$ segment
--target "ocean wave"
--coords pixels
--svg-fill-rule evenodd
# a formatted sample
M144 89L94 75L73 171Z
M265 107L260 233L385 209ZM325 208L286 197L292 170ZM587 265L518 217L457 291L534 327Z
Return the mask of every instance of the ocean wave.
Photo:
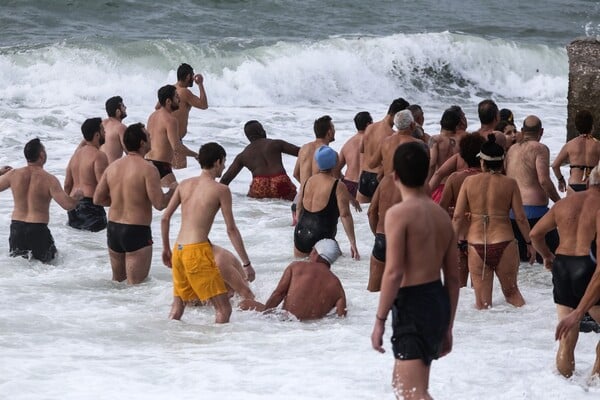
M16 104L26 103L35 106L68 104L72 99L107 98L117 90L132 96L154 96L158 87L165 83L175 81L175 67L182 62L188 62L204 74L212 105L231 106L260 106L306 104L358 104L368 102L386 103L392 98L400 96L417 100L457 101L485 97L516 100L554 101L565 98L568 84L568 63L565 49L445 32L424 34L398 34L386 37L356 36L333 37L317 42L283 42L267 45L227 38L204 46L168 40L105 43L89 41L76 43L62 42L51 45L0 49L0 83L4 89L4 97L0 102Z

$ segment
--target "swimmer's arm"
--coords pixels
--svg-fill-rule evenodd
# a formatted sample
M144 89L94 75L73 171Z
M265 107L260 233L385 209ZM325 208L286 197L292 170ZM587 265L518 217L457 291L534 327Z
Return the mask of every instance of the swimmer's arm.
M433 174L429 182L429 187L431 191L435 190L439 185L442 181L445 178L457 170L458 158L458 154L454 154L439 167Z
M9 188L11 183L10 182L10 178L12 175L11 170L6 171L4 174L0 175L0 192L1 192Z
M163 247L162 259L165 266L171 268L171 251L169 235L170 227L170 220L175 211L178 207L181 202L179 191L179 185L175 190L175 191L167 207L163 213L161 220L161 235Z
M233 246L241 260L243 265L248 265L250 261L245 248L242 237L235 223L235 222L232 210L232 199L231 192L228 187L223 186L220 195L220 200L221 210L224 220L226 226L227 234Z
M438 140L437 136L432 136L429 141L430 157L429 171L428 174L427 181L430 181L435 171L436 165L437 167L438 149Z
M108 165L108 158L105 152L100 151L97 155L94 164L94 172L96 180L96 182L99 182L104 172Z
M453 183L454 183L452 177L449 177L445 184L439 204L444 210L448 211L448 209L451 203L451 201L454 196ZM430 189L433 190L431 187L430 185ZM435 173L434 176L435 178Z
M170 144L172 148L175 153L181 154L186 157L196 157L198 154L191 150L181 142L180 137L178 131L178 122L174 117L167 125L167 136Z
M368 218L369 226L373 234L375 234L379 220L379 201L381 184L380 186L379 184L372 198L368 211Z
M459 192L454 211L452 221L453 228L455 233L456 237L463 237L463 232L465 217L465 213L468 212L468 202L466 194L467 185L470 178L466 178Z
M241 159L243 153L240 153L234 160L230 166L221 178L219 182L225 185L229 185L229 184L239 173L243 169L244 165Z
M459 295L460 285L458 262L457 236L452 233L452 238L449 242L444 256L442 269L444 278L444 286L448 292L449 296L451 311L449 330L452 330Z
M194 81L198 85L199 89L199 96L194 95L189 89L183 91L182 96L182 100L188 103L192 106L203 110L208 108L207 96L205 89L203 85L203 76L200 74L196 74L194 77Z
M280 151L283 153L297 157L300 150L300 147L297 146L285 141L281 140L276 140L277 144L278 142L280 146Z
M64 191L69 194L70 194L73 188L74 182L71 166L71 160L70 160L67 166L64 183Z
M177 182L176 181L171 184L167 193L163 193L161 186L159 171L153 167L147 169L148 173L145 177L145 184L146 192L154 208L160 211L167 207L172 197L177 186Z
M341 220L345 231L351 246L351 255L353 259L360 260L360 256L357 249L353 219L349 206L349 200L350 196L346 187L344 184L338 184L336 191L337 202Z
M552 164L551 167L556 178L557 178L559 185L559 190L563 193L566 189L566 183L564 177L561 172L560 167L568 162L568 153L566 149L566 144L560 151L556 158Z
M545 148L539 151L541 152L537 155L535 163L538 180L548 196L554 203L560 200L560 196L558 193L554 184L551 180L549 174L549 150L546 146Z
M339 171L341 177L341 172L345 165L346 165L346 161L344 153L344 148L343 146L339 153L338 160L337 164L335 168L338 172Z
M529 260L530 264L534 264L536 257L536 253L535 249L532 244L531 240L529 223L526 217L518 184L513 179L513 193L511 203L511 207L514 213L516 222L522 235L523 239L527 243L527 251L529 256Z
M0 176L4 175L5 174L11 170L13 169L11 168L13 167L6 165L0 168Z
M287 295L291 281L292 275L292 267L291 265L286 268L277 286L265 304L265 310L269 310L277 307L284 299Z
M108 207L111 205L111 201L109 188L107 182L107 176L106 171L102 175L96 187L93 198L93 203L97 205Z
M555 213L554 208L551 208L534 226L529 234L530 239L534 249L544 258L544 266L551 271L554 256L545 241L545 237L546 233L552 230L557 226L555 218ZM520 230L522 225L526 225L526 229L529 227L528 222L525 216L525 221L520 223L518 219L516 220ZM516 213L514 217L517 217Z
M77 205L79 200L83 198L83 194L81 190L77 190L72 197L67 193L63 190L57 178L51 175L49 176L50 182L50 194L53 199L64 209L68 211L74 209Z

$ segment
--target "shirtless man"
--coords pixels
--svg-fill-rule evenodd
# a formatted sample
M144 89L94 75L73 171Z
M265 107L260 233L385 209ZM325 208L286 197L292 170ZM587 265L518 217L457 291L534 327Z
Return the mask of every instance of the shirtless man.
M421 106L417 104L411 104L407 109L411 111L415 122L415 129L412 134L412 136L422 141L426 144L428 144L430 139L430 135L425 132L423 128L424 120L424 114Z
M296 188L288 176L282 162L282 153L298 156L299 147L282 140L268 139L262 125L257 120L251 120L244 125L244 132L250 143L235 159L219 182L228 185L245 166L252 172L253 179L248 192L248 196L254 198L278 198L293 201L297 193Z
M127 117L126 109L128 108L123 104L123 99L119 96L115 96L110 98L106 101L105 106L108 117L102 121L105 133L105 143L99 148L107 155L109 164L122 157L123 151L123 135L127 126L121 122Z
M580 135L566 143L562 148L552 164L552 169L558 180L558 190L564 193L567 189L565 184L565 180L560 170L561 166L568 163L570 164L570 172L568 190L568 194L586 189L586 183L592 169L597 165L600 158L600 142L592 136L593 126L593 115L587 110L577 111L575 119L575 125Z
M522 140L510 147L507 153L505 163L506 175L516 180L520 191L525 211L530 227L533 227L548 210L549 199L556 203L561 198L550 178L549 171L549 147L539 142L543 133L542 123L538 117L531 115L524 119L522 130ZM522 262L529 259L525 242L514 218L514 214L511 212L511 221L519 249L519 255ZM558 246L559 238L556 230L552 230L545 235L547 244L553 253ZM537 261L541 263L541 258L538 254Z
M418 139L414 138L412 135L416 126L411 111L407 110L403 110L394 115L394 126L396 127L397 131L390 136L384 138L377 152L371 160L369 167L374 168L381 166L383 167L381 171L384 176L393 173L394 169L393 162L393 156L396 149L401 144L409 142L418 142L423 143Z
M11 166L5 165L7 166L0 167L0 176L1 176L13 169L12 168Z
M81 127L84 140L78 147L68 163L64 185L64 190L72 196L76 188L81 189L84 195L75 209L68 212L68 225L76 229L97 232L106 228L107 224L106 213L103 207L93 203L92 199L98 183L104 171L108 165L108 159L105 153L99 150L104 141L104 129L101 118L93 118L85 120Z
M308 256L316 242L324 238L336 239L338 220L340 218L350 244L350 254L353 259L359 260L360 256L357 249L353 219L349 206L352 199L345 186L338 181L333 175L333 170L337 164L337 153L328 146L322 146L315 153L315 158L320 172L312 176L307 180L299 195L297 214L298 222L294 231L294 256L299 257Z
M429 162L427 151L419 143L406 143L398 147L394 158L395 180L399 187L403 200L389 209L386 215L385 230L387 240L386 261L376 318L371 338L372 347L383 354L382 340L389 311L393 308L392 325L394 333L392 337L393 352L396 359L392 382L397 399L431 399L428 390L431 361L449 353L452 348L452 330L459 293L456 240L448 214L432 201L425 188ZM440 267L445 278L442 284ZM422 245L431 242L431 247Z
M376 189L379 182L377 177L382 175L382 166L378 165L373 168L370 167L372 159L376 157L380 150L383 139L393 134L393 127L395 114L405 109L409 106L408 102L402 98L396 98L390 105L386 115L383 119L368 126L364 134L361 150L363 157L361 163L361 172L358 191L356 198L361 203L369 203Z
M175 84L180 100L179 108L173 111L173 116L178 120L178 130L180 141L185 137L188 132L188 124L189 114L192 107L198 108L204 110L208 108L207 96L203 83L203 76L200 74L195 74L193 69L189 64L183 63L178 67L177 74L177 83ZM172 164L174 168L178 169L187 167L187 161L186 157L190 156L185 150L185 146L174 148L174 152ZM194 95L189 88L195 83L199 86L199 96Z
M481 124L479 129L472 133L481 135L485 139L487 139L487 135L493 132L497 123L500 121L500 116L499 109L495 102L491 99L487 99L482 101L478 104L478 116ZM501 143L501 139L497 138L497 142Z
M255 274L245 249L242 237L235 223L232 208L232 197L228 186L216 182L224 170L226 153L222 146L212 142L203 145L199 151L198 160L202 169L200 176L184 180L177 188L161 218L161 228L163 248L162 258L165 265L173 270L174 299L169 318L177 320L181 319L187 302L198 300L203 301L209 300L216 312L215 323L228 323L231 313L231 307L226 286L215 262L211 245L208 238L216 213L221 209L229 238L235 250L243 262L243 267L250 281L254 280ZM171 250L169 234L171 218L181 203L181 227L173 250Z
M371 201L368 213L368 219L370 228L375 237L373 248L370 259L370 269L367 290L373 292L379 292L381 285L381 281L384 270L386 257L386 241L384 229L385 214L390 207L402 200L401 193L394 180L393 173L385 175L379 184Z
M440 134L432 136L429 144L431 157L430 161L428 179L429 180L442 165L455 154L459 152L459 143L464 134L456 130L461 121L461 116L455 109L447 109L444 112L440 121L441 129ZM436 187L431 189L434 201L438 203L441 198L445 182L443 178Z
M356 114L354 118L355 126L357 130L356 134L346 141L340 151L338 169L340 170L346 165L346 169L342 181L346 186L349 192L353 198L356 198L358 187L358 182L360 174L360 169L362 161L362 157L360 149L365 130L373 121L371 115L367 111L363 111Z
M564 318L579 306L580 302L594 274L597 274L597 264L590 258L590 245L597 237L597 220L600 213L600 172L596 166L592 171L589 178L589 187L586 191L574 193L554 205L548 213L542 217L532 230L530 235L535 248L542 255L545 267L552 272L554 289L553 294L559 320ZM561 336L556 358L556 363L558 371L567 378L572 376L575 367L574 352L579 333L579 325L573 324L568 331L564 331ZM548 247L544 239L546 233L556 228L562 233L560 243L555 253ZM596 321L600 321L600 304L596 301L594 306L589 309L590 314ZM593 373L600 373L600 347L597 347L597 357ZM591 306L591 304L586 300L586 306Z
M37 138L29 141L24 148L24 155L27 161L27 166L10 170L0 176L0 192L10 188L13 196L14 207L11 220L9 242L10 256L37 259L44 263L48 263L53 260L57 252L52 235L48 228L50 200L54 199L63 209L68 210L74 209L83 195L82 190L75 190L71 197L63 190L57 178L44 170L43 167L47 160L46 149Z
M173 114L179 107L180 102L179 95L175 86L171 85L162 86L158 91L158 99L160 107L150 115L147 125L148 132L150 133L151 149L146 155L146 159L150 160L158 169L162 185L167 188L176 180L172 170L173 153L177 152L185 157L196 157L196 153L184 146L180 139L178 132L178 120Z
M346 299L344 290L340 281L330 268L337 258L341 255L341 251L336 241L332 239L321 239L314 246L310 253L308 261L294 261L285 270L277 286L265 304L264 308L267 312L275 308L283 301L282 308L300 320L308 320L324 318L334 307L338 317L346 317Z
M147 131L141 122L128 126L122 139L128 155L110 164L101 178L94 195L94 203L110 207L108 218L107 239L109 256L112 269L112 280L120 282L126 280L128 284L139 284L147 278L151 265L153 240L150 226L152 221L152 207L161 210L166 207L174 191L176 181L165 195L162 191L159 174L155 167L144 159L144 155L150 150L150 144Z

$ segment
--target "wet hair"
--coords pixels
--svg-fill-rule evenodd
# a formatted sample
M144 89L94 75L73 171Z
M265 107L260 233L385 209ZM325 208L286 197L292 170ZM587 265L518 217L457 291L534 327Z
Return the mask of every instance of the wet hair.
M166 101L170 99L172 100L174 98L176 91L176 87L173 85L168 85L161 87L157 92L159 104L164 107L166 105Z
M591 133L593 126L593 116L590 111L586 110L581 110L576 113L575 120L575 126L577 130L580 134L586 134Z
M481 145L480 150L480 158L484 160L484 165L491 170L498 170L502 169L504 162L504 148L496 143L496 136L493 134L487 134L487 141ZM486 160L485 157L498 158L493 160Z
M331 127L331 123L332 119L329 115L326 115L321 117L314 121L314 123L313 127L316 138L324 138Z
M98 117L94 118L86 119L81 126L81 131L85 140L89 141L93 140L94 134L100 131L100 128L102 123L102 119Z
M416 104L412 104L408 106L407 109L411 111L412 114L415 121L416 123L418 119L423 117L423 111L420 105Z
M183 63L178 67L177 72L177 80L180 81L184 80L189 74L193 74L193 69L190 65L186 63Z
M222 146L215 142L210 142L201 146L198 152L197 159L202 169L209 169L213 167L215 163L219 160L224 160L226 156L225 150Z
M422 143L416 142L409 142L398 146L395 151L393 160L395 173L402 184L408 187L415 188L423 186L427 177L429 168L429 155Z
M495 102L491 99L487 99L482 101L478 105L478 114L481 124L488 124L493 123L497 116L498 116L499 110Z
M244 132L247 138L251 140L258 138L266 138L266 133L263 127L259 121L255 120L249 120L244 126Z
M140 149L142 140L148 142L149 139L144 131L145 126L141 123L136 123L128 126L125 131L123 135L123 143L127 151L136 151Z
M394 116L394 124L398 130L405 130L409 128L414 122L414 118L412 112L409 110L403 110L399 112Z
M449 131L455 132L457 127L461 121L461 117L460 113L455 110L449 108L445 110L441 118L440 123L442 129Z
M390 115L395 116L398 112L403 110L409 107L409 104L405 99L401 98L396 98L390 105L387 114Z
M482 136L478 135L469 134L462 138L459 143L460 155L462 157L469 167L478 167L480 164L479 160L478 155L485 140Z
M35 138L26 143L24 150L24 155L28 163L29 162L36 162L39 158L42 151L44 147L39 138Z
M510 125L515 125L505 120L501 120L495 125L494 130L495 131L497 131L504 132L505 128Z
M514 125L514 116L511 110L509 109L504 108L499 111L500 119L499 117L500 121L505 121L512 125Z
M355 126L357 130L361 131L365 130L367 126L373 122L372 116L371 116L369 112L365 111L364 111L357 113L354 118L354 120Z
M108 116L110 117L114 117L116 116L116 112L120 107L123 103L123 99L119 96L115 96L110 98L105 102L105 108Z

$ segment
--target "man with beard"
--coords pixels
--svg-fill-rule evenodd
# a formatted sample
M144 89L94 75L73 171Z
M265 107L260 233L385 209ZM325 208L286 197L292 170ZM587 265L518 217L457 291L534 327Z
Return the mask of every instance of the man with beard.
M183 63L178 67L177 74L178 81L175 85L180 101L179 109L174 110L173 115L178 121L178 131L180 140L183 140L187 133L189 113L192 107L198 108L203 110L208 108L207 97L203 83L203 76L200 74L195 74L193 69L188 63ZM175 150L172 163L173 167L178 169L187 167L186 155L174 149ZM194 95L189 88L193 86L194 82L199 86L199 96Z
M106 101L105 106L108 117L102 121L105 133L105 142L100 149L102 151L107 155L109 164L122 157L123 152L123 137L126 127L127 126L121 122L127 117L126 109L127 109L123 102L123 99L119 96L113 96Z
M147 129L150 134L151 150L147 153L146 158L152 162L158 169L162 185L167 188L176 180L172 170L172 162L174 153L179 153L184 155L184 157L196 157L197 154L182 144L178 132L178 119L173 115L175 111L179 109L180 99L176 87L172 85L165 85L158 90L158 99L160 107L151 114L148 120Z
M75 209L68 211L68 225L76 229L85 230L96 232L106 228L107 220L104 208L93 203L92 199L97 185L104 171L108 165L108 159L106 154L99 149L105 140L105 133L101 117L87 119L82 125L81 129L84 140L78 147L69 162L64 183L64 191L73 197L76 188L81 189L84 197L79 202Z

